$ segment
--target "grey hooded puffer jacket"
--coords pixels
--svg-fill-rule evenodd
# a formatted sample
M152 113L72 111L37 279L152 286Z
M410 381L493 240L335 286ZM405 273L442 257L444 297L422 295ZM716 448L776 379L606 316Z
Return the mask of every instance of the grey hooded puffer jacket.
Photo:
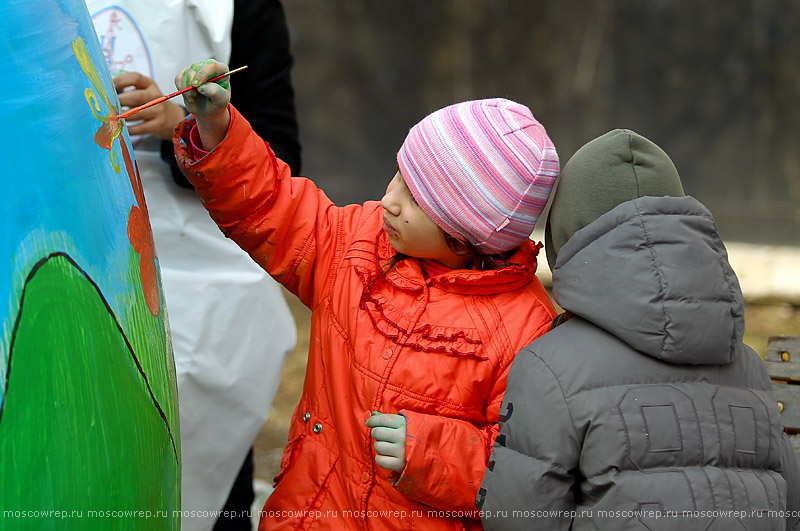
M559 304L576 316L524 348L512 364L502 411L505 416L478 499L485 529L717 529L792 529L800 515L800 475L795 455L783 430L768 376L760 357L741 341L744 327L742 294L709 211L692 197L645 197L622 203L575 233L559 251L554 270L554 295Z

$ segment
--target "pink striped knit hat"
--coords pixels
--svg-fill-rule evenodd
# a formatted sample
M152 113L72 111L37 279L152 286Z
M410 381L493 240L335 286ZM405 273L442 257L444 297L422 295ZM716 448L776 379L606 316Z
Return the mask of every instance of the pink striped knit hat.
M410 130L397 156L399 168L414 198L426 214L440 227L456 239L469 241L483 254L499 254L516 248L529 238L536 222L546 204L560 168L556 149L542 126L527 107L509 100L497 98L458 103L433 112Z

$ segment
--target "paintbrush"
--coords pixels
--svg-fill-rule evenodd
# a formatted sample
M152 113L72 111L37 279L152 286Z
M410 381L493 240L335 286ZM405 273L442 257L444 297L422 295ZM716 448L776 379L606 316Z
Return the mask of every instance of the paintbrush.
M137 113L142 110L163 102L196 88L197 87L185 87L185 88L164 96L155 99L142 105L129 110L116 116L116 120L120 120L125 119ZM228 76L243 70L247 68L247 64L240 67L209 79L205 82L214 82Z

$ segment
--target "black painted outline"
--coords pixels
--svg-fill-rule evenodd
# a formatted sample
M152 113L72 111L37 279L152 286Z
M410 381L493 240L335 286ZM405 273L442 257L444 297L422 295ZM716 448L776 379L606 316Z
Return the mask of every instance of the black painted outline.
M37 262L27 276L23 288L16 320L13 328L6 370L5 381L3 388L3 401L0 405L0 422L2 422L3 413L6 403L6 396L11 380L11 364L18 327L22 316L27 286L39 269L47 262L57 257L65 258L94 288L111 316L118 330L121 335L136 366L145 383L150 396L166 427L171 442L176 463L178 463L176 444L168 421L164 412L154 395L148 379L116 315L103 295L99 287L77 263L72 257L63 252L54 252Z

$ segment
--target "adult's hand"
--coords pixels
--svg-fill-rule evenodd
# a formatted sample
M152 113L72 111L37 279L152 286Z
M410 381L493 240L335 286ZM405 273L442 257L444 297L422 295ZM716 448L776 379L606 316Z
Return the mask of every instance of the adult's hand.
M171 140L174 129L185 117L185 112L180 106L170 101L166 101L140 111L128 119L128 130L131 135L138 135L151 134L162 140ZM162 92L153 79L136 72L130 72L118 75L113 79L121 106L131 108L137 107L162 96Z

